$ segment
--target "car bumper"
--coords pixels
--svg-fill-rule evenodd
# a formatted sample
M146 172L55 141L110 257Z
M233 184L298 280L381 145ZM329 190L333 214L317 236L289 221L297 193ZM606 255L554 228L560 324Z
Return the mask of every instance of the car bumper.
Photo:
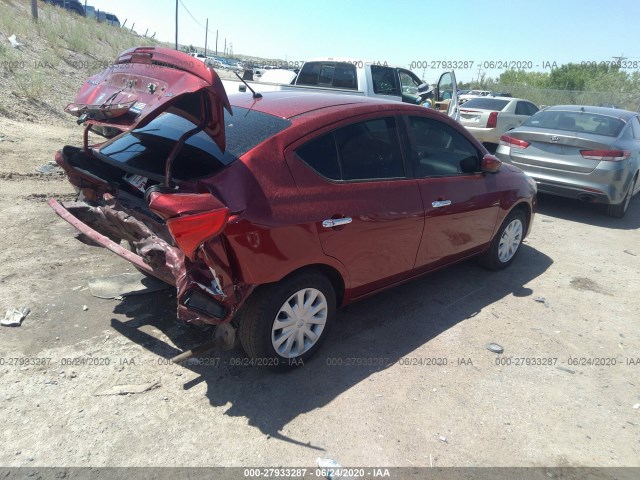
M106 235L97 230L109 229L109 225L115 225L111 215L117 215L123 211L112 207L93 207L83 202L60 203L54 199L50 199L48 203L55 213L96 244L109 250L128 261L142 271L176 287L177 291L177 318L186 322L203 325L225 323L230 321L252 290L233 283L221 269L216 270L213 265L190 262L181 251L150 232L140 243L144 244L142 249L150 253L145 258L125 248L111 238L111 233L116 237L118 232L110 232ZM146 234L147 227L132 217L128 217L125 226L138 236ZM88 221L85 217L89 218L88 212L98 211L97 220ZM99 219L104 217L107 221L103 223ZM208 256L215 257L215 252Z
M463 124L465 127L476 139L482 143L490 143L499 144L500 140L501 133L497 129L493 128L483 128L479 127L467 126Z
M516 166L536 181L539 192L589 202L607 204L618 204L623 201L633 176L624 162L602 162L590 172L584 173L573 172L525 164L520 161L514 160L510 154L511 148L503 145L499 145L495 154L499 160Z

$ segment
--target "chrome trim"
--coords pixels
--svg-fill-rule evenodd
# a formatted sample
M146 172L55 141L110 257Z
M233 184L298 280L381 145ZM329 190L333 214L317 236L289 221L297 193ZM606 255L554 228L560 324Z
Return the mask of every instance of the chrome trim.
M440 208L451 205L452 202L449 200L443 200L441 201L436 201L432 202L432 207L436 208Z
M352 218L348 217L344 217L346 218L332 219L323 220L322 225L325 228L331 228L339 226L348 224L352 222Z

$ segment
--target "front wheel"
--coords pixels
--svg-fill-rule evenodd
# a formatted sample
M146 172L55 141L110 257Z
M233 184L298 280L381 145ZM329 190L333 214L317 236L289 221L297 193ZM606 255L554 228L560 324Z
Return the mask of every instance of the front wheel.
M326 337L335 317L336 303L335 291L330 281L320 273L312 272L300 272L276 284L260 287L247 301L240 315L239 335L241 343L247 355L258 364L278 370L287 370L297 366L302 366L317 350Z
M485 267L492 270L500 270L506 268L513 261L521 246L526 230L527 221L523 212L519 210L515 210L509 214L500 227L487 251L479 257L479 262Z

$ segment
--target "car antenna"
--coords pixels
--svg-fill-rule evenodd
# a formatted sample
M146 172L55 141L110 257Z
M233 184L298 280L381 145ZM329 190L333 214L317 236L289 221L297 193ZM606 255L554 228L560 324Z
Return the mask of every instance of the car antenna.
M251 92L252 92L254 100L256 98L261 98L263 97L261 93L255 92L248 84L238 73L237 71L234 71L234 73L245 85Z

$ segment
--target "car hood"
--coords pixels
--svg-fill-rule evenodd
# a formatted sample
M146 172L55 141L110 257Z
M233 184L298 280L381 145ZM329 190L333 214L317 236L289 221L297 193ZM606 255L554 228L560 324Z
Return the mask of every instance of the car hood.
M210 115L204 129L224 152L226 146L223 109L227 109L231 114L231 108L224 88L220 79L213 69L208 68L204 63L184 53L161 47L138 47L123 51L115 61L101 72L89 78L82 86L77 94L74 102L66 107L65 111L77 117L78 122L89 126L97 133L109 138L119 134L145 125L156 117L184 95L202 90L208 95L210 106Z

